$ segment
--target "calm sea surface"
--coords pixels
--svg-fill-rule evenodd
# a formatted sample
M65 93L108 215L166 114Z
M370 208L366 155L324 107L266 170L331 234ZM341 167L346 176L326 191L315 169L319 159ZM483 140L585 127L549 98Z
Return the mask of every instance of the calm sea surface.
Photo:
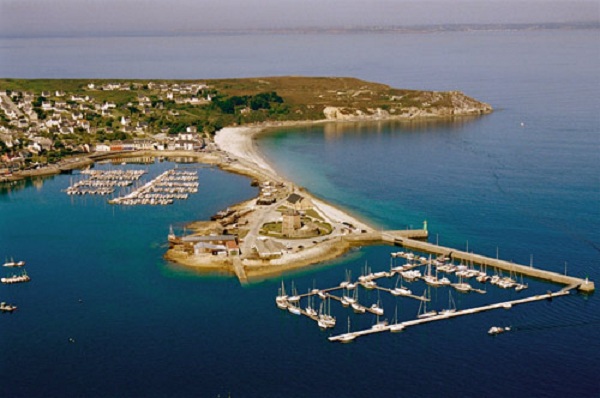
M199 168L200 192L187 201L160 208L110 206L101 198L70 197L62 192L77 175L65 175L29 182L0 191L0 259L9 256L26 260L31 283L0 287L0 299L20 306L14 315L0 315L0 396L209 396L256 397L473 396L515 397L566 396L591 397L600 396L600 306L597 296L572 296L415 327L400 334L387 333L361 338L349 345L331 344L311 320L279 311L273 303L281 278L241 287L235 279L216 274L206 275L163 261L169 224L180 232L187 221L207 218L217 211L256 194L248 179L211 168ZM600 281L600 41L598 31L548 31L399 35L353 35L225 36L52 39L0 39L0 77L200 78L281 75L343 75L378 81L398 87L463 91L495 107L493 115L445 122L336 124L276 131L259 138L258 145L277 168L302 186L381 228L419 228L427 219L433 241L502 258L551 270ZM348 269L356 278L367 263L375 272L389 268L391 247L377 246L354 251L339 260L282 277L289 290L292 281L300 291L339 284ZM459 309L555 290L560 287L530 279L529 289L519 293L489 287L486 295L453 295ZM400 320L415 318L419 302L361 290L361 301L370 304L380 299L390 322L397 308ZM375 316L351 314L336 303L331 306L338 323L332 334L345 332L349 316L352 330L369 328ZM175 164L159 161L151 165L96 165L100 168L144 168L153 176ZM448 291L443 288L432 291L432 308L440 309L448 306ZM512 325L515 331L492 338L485 333L491 325ZM420 281L409 286L418 295L426 289ZM393 287L395 281L381 281L382 286Z

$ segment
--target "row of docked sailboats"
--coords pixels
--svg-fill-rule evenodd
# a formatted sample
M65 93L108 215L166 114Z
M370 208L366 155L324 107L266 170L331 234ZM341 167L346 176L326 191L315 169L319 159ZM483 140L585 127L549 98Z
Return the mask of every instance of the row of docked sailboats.
M335 327L336 323L336 318L331 315L331 300L329 297L326 301L321 302L317 321L319 328L323 330Z
M27 274L26 270L24 268L21 273L17 274L13 274L12 276L0 278L0 282L4 284L10 284L28 282L30 281L30 277ZM9 268L20 268L25 266L25 261L21 260L22 261L15 261L12 257L9 261L7 258L3 266Z
M0 278L0 282L4 284L11 284L29 282L31 279L27 274L25 270L20 274L13 274L12 276L8 277L4 277Z
M380 331L400 332L408 325L412 325L416 321L398 322L397 313L395 321L390 325L387 321L379 322L379 317L383 315L384 310L380 305L380 300L370 306L361 304L358 299L359 291L359 285L368 290L371 281L374 288L388 292L394 296L408 296L421 301L416 315L417 319L425 319L430 318L434 320L449 317L458 312L456 303L453 296L453 289L459 292L485 292L464 281L469 278L476 278L478 282L485 283L491 280L491 284L512 283L523 286L516 290L527 288L525 284L518 284L514 278L504 278L500 275L488 275L484 265L480 270L476 270L470 265L458 265L452 264L450 259L440 256L434 260L418 257L410 253L400 257L407 258L407 264L395 266L394 261L390 260L390 271L372 272L366 265L364 273L353 282L350 271L346 270L346 279L338 285L324 290L314 289L305 295L297 295L292 282L292 296L286 296L283 283L276 301L279 308L286 309L291 313L305 315L316 321L319 327L324 330L335 326L335 318L331 316L331 299L339 300L343 307L350 307L356 314L372 313L377 316L377 322L369 329L359 332L350 333L350 319L348 319L348 332L337 336L331 341L352 342L356 337ZM447 286L454 288L448 290L448 306L441 305L442 309L431 309L427 307L431 304L431 287L440 287ZM423 280L428 286L422 296L415 296L410 289L404 285L405 280L409 282L417 279ZM390 278L397 274L396 282L394 288L379 287L375 281L381 278ZM456 284L438 272L443 270L447 273L455 273L457 277ZM314 298L317 294L323 301L317 312L314 302ZM308 304L305 308L299 304L308 296ZM332 290L343 291L339 296L330 294ZM425 267L423 276L416 267Z
M308 304L304 311L307 316L317 321L318 325L321 329L333 328L336 323L335 317L331 316L331 309L330 298L323 292L314 288L313 291L309 291L308 298ZM285 287L283 281L275 300L277 307L283 310L287 310L291 313L297 315L302 315L302 309L300 305L300 297L297 293L292 281L292 295L288 296L285 291ZM314 293L324 300L321 302L318 312L315 308L313 298L315 297L310 293Z

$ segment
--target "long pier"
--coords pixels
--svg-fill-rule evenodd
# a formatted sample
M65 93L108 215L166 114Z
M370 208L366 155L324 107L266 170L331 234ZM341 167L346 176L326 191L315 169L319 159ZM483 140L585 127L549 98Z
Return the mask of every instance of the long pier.
M382 237L382 241L396 245L402 246L408 249L440 255L446 256L452 259L459 260L488 267L494 267L503 270L516 273L535 278L569 286L572 285L576 286L579 291L590 293L595 290L594 282L589 280L565 275L525 265L518 264L504 260L496 259L477 254L437 245L423 241L414 239L415 232L409 237L401 231L385 231L381 233Z
M385 332L389 331L394 327L404 328L457 317L487 311L498 309L509 309L515 305L544 300L551 300L552 298L570 294L570 290L576 288L578 285L571 285L556 292L533 296L525 298L478 307L463 310L450 313L446 313L432 316L427 318L421 318L402 322L396 325L393 324L354 332L350 332L334 336L328 338L331 342L344 341L348 336L355 338L376 333Z

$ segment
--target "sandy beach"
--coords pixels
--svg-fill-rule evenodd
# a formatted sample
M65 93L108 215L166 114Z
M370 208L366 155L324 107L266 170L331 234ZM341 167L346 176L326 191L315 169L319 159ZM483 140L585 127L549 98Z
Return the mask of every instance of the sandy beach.
M271 176L273 180L284 182L283 178L277 174L273 167L265 160L254 144L254 139L256 136L272 126L268 125L265 127L228 127L221 130L215 135L215 142L218 146L220 150L239 160L242 164L258 174L266 174ZM310 197L313 202L320 212L333 222L342 223L348 223L367 231L373 231L372 227L343 211L315 197L304 189L303 194Z

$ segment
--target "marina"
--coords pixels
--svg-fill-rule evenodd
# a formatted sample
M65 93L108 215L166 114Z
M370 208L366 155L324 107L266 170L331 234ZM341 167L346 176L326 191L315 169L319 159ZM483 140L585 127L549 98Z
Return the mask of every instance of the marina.
M198 192L199 183L197 171L178 169L172 169L164 172L154 179L124 196L115 198L109 200L109 204L128 205L168 205L173 204L175 200L184 200L188 198L190 194Z
M321 317L314 309L314 297L322 299L321 308L326 305L330 314L331 300L338 302L358 315L369 313L377 316L377 322L369 328L352 332L349 327L346 333L328 337L329 341L347 343L361 336L388 331L398 332L412 326L498 309L508 310L517 305L544 300L551 300L555 297L567 295L573 290L580 289L580 284L586 282L580 280L554 292L548 291L544 294L537 294L524 298L499 302L465 309L457 310L455 301L452 295L452 289L461 294L472 292L483 294L487 293L487 286L499 289L513 289L517 294L529 286L522 281L517 282L517 277L513 273L504 277L499 269L489 267L495 274L489 275L487 266L481 266L478 270L473 264L465 265L462 260L459 266L453 262L452 255L438 255L435 259L419 256L411 252L391 252L390 271L371 272L370 268L365 265L363 274L354 281L346 270L346 279L337 286L324 289L314 288L305 294L288 297L284 294L285 290L283 283L276 301L277 306L297 315L303 315L317 322L321 330L325 330ZM412 298L420 301L416 318L399 323L396 308L395 323L389 324L385 321L380 322L378 317L384 315L384 309L380 306L379 291L397 298ZM438 310L427 307L431 300L431 291L443 286L448 286L448 308ZM377 290L377 303L370 304L360 303L359 289L366 291ZM421 297L415 295L403 285L404 281L408 283L419 281L424 282L426 287ZM375 282L383 278L388 279L396 278L395 287L391 288L380 286ZM447 282L440 284L431 284L432 280L437 282L440 271L457 279L455 283L446 277ZM492 327L487 334L494 335L510 330L509 327ZM464 281L472 278L485 289L476 287ZM308 299L309 305L304 310L301 303L302 299ZM417 276L418 267L425 267L427 271ZM399 265L394 264L399 259L404 259L405 264ZM407 278L407 272L414 272L414 277ZM341 290L341 296L332 293Z
M86 169L79 173L88 177L70 185L65 191L69 195L108 195L114 193L116 187L126 187L131 185L142 177L147 172L143 170L98 170Z
M401 328L403 330L408 327L415 326L431 322L449 319L461 316L474 314L476 313L498 309L509 309L516 305L521 304L544 300L551 300L552 298L570 294L570 289L566 288L556 292L532 296L527 298L499 303L458 311L452 313L438 314L396 324L400 326L391 325L376 327L360 331L346 333L329 337L328 340L332 342L345 342L351 338L353 340L359 337L382 332L392 331L392 326L395 329Z

